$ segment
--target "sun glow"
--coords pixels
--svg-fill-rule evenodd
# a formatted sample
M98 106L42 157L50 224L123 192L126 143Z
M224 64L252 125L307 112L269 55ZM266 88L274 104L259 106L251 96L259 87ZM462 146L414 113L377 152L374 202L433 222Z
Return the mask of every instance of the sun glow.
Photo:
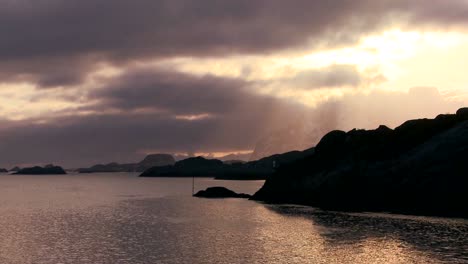
M368 93L376 89L405 92L413 86L427 86L436 87L445 95L457 90L457 95L451 98L468 99L468 75L464 72L465 63L468 59L468 35L460 32L430 32L404 31L400 29L392 29L381 33L364 37L354 45L337 49L318 50L314 47L292 53L283 52L266 55L246 55L212 58L181 57L159 61L142 62L142 67L169 67L182 72L195 75L210 75L242 79L252 83L255 92L280 98L289 98L303 104L313 107L321 102L355 93ZM31 83L1 84L1 102L0 115L10 120L20 120L57 112L72 107L93 103L77 100L78 96L66 96L81 91L85 91L87 87L99 87L101 81L120 75L124 69L102 63L86 80L81 86L59 91L62 96L48 96L49 91L45 89L38 89ZM312 87L308 90L300 89L292 83L283 82L305 71L315 70L319 71L333 65L352 65L365 81L360 83L355 87ZM198 116L177 116L176 119L191 121L213 118L211 116L202 115Z
M79 103L55 97L50 95L51 91L47 90L37 90L34 85L24 83L19 84L0 84L0 118L17 121L43 116L47 114L49 115L63 110L69 108L78 106ZM21 90L21 94L17 92Z

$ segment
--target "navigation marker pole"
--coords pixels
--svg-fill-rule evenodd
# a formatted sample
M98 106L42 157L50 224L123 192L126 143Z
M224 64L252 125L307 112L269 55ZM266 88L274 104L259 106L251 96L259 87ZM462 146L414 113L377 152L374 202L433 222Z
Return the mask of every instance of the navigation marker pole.
M194 196L194 189L195 177L193 174L192 179L192 196Z

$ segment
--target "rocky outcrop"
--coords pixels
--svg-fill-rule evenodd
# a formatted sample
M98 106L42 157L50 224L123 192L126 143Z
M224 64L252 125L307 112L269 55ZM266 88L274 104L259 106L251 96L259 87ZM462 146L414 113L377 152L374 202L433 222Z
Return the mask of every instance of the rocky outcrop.
M15 173L13 174L22 175L57 175L66 174L65 170L62 168L58 166L48 165L49 166L42 167L38 166L26 168L21 169Z
M8 170L3 168L0 168L0 173L8 173Z
M453 115L440 115L433 119L422 119L408 121L393 130L383 126L375 130L333 131L324 136L315 148L315 152L302 159L280 167L275 174L268 178L263 187L254 195L253 199L270 202L307 204L331 209L352 210L389 211L403 213L468 217L468 208L464 201L468 200L468 166L465 161L468 156L468 111L465 107Z
M93 166L89 168L84 168L78 169L78 172L83 173L93 173L116 172L143 172L148 169L152 167L159 166L163 166L174 165L175 161L172 155L166 154L152 154L147 156L141 161L139 163L135 163L121 164L114 162L107 164L98 164Z
M202 190L193 195L196 197L207 198L250 198L251 196L252 195L241 193L237 193L228 189L224 187L211 187L204 190Z

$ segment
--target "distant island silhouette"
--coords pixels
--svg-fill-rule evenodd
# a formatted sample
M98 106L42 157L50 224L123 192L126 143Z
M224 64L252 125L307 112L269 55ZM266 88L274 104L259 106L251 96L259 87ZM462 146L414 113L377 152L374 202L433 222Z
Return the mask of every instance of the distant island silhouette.
M18 172L17 171L21 170L21 168L17 166L15 167L14 167L8 171L14 172Z
M326 209L354 211L384 211L413 214L468 217L468 162L468 108L461 108L454 114L439 115L434 119L409 120L393 130L384 126L371 130L332 131L324 136L310 154L299 160L280 166L274 174L267 179L263 187L254 195L252 199L273 203L291 203L317 206Z
M157 166L163 166L175 164L175 160L173 156L169 154L152 154L147 156L141 161L137 163L120 164L115 162L107 164L98 164L93 166L89 168L82 168L78 169L78 172L83 173L90 173L113 172L142 172L152 167Z
M241 162L229 161L225 162L215 159L207 159L203 157L196 157L190 158L176 162L174 165L162 166L155 166L143 172L140 176L143 177L215 177L216 179L233 180L263 180L274 173L276 167L282 164L284 165L302 158L308 155L309 151L294 151L286 153L271 156L256 161L246 162Z
M58 166L51 165L47 165L43 167L38 166L25 168L21 169L14 173L12 174L19 175L58 175L67 174L63 168Z
M4 168L0 168L0 173L8 173L8 170Z
M433 119L419 119L407 121L393 130L383 125L374 130L332 131L325 135L315 147L302 151L293 151L248 162L233 160L224 162L220 160L201 157L193 157L178 161L168 154L151 154L138 163L97 165L88 168L78 169L80 173L103 172L141 172L140 177L213 177L217 179L242 180L253 180L266 179L265 185L253 195L251 199L272 203L290 203L317 206L325 209L355 211L383 211L413 214L468 217L468 207L465 203L468 199L468 165L466 161L468 154L468 108L461 108L454 114L442 114ZM44 167L13 168L14 174L42 175L49 174L67 174L60 166L48 165ZM204 191L196 196L232 196L231 191L217 188ZM1 172L8 172L5 168Z

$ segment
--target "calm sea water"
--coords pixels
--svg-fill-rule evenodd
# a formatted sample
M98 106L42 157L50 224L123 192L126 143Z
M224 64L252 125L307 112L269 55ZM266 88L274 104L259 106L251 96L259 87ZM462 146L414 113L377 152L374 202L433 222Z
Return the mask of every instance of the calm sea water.
M468 263L468 220L363 213L357 214L326 212L307 207L287 205L267 205L247 200L227 199L208 200L191 197L191 179L139 178L134 174L91 174L85 175L50 176L0 176L0 263L78 263L110 263L274 263ZM225 186L236 191L253 193L264 183L260 181L249 182L217 181L210 179L196 179L196 189L212 186Z

